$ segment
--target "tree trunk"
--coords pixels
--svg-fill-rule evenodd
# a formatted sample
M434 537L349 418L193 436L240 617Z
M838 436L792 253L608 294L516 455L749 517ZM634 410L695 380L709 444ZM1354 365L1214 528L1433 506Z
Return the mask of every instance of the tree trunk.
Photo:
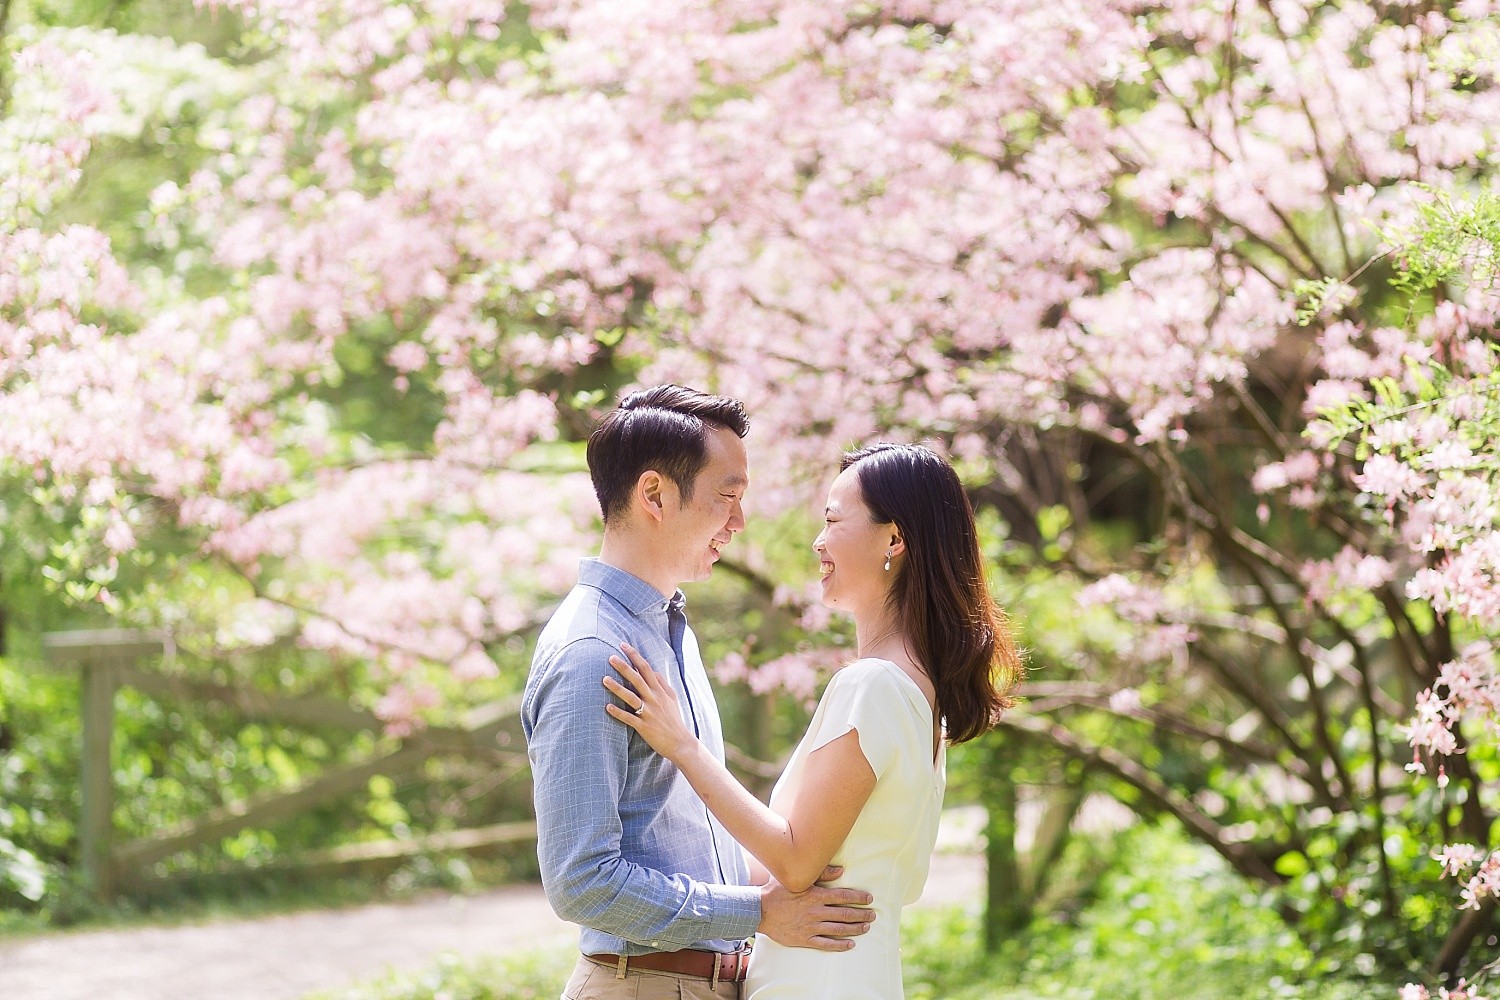
M1085 796L1085 783L1081 779L1076 783L1050 789L1022 872L1023 890L1028 901L1028 907L1033 909L1047 886L1049 877L1056 869L1056 864L1070 839L1071 823L1077 815Z
M987 741L982 795L987 814L985 833L986 845L987 881L983 944L986 955L995 953L1006 939L1025 928L1031 918L1031 901L1024 889L1016 844L1018 798L1011 759L1015 744L993 733Z

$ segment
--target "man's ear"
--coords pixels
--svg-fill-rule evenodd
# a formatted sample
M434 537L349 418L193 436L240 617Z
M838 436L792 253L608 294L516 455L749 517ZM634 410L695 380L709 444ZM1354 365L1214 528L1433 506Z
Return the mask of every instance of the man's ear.
M665 510L665 495L667 488L667 480L659 473L653 470L646 470L637 481L636 494L646 515L658 523L662 521Z

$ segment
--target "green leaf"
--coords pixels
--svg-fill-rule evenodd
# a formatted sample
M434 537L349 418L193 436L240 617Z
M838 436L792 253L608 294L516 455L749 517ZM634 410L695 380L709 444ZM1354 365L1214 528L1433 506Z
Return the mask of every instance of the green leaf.
M1065 506L1059 505L1053 505L1038 510L1037 521L1038 530L1043 540L1049 542L1055 542L1060 536L1071 524L1071 514Z
M1310 867L1307 859L1301 852L1292 851L1281 855L1276 861L1274 866L1277 873L1292 879L1302 876L1309 871Z

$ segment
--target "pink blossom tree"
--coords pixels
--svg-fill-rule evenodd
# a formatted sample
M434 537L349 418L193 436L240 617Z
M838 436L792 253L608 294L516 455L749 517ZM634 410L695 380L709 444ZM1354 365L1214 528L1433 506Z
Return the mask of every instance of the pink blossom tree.
M844 445L882 436L936 440L960 463L978 505L1009 527L1004 558L1048 568L1084 601L1085 640L1036 633L1033 699L1007 729L1083 762L1144 812L1170 814L1247 877L1284 890L1284 911L1311 935L1357 937L1364 952L1456 975L1488 918L1449 922L1405 905L1427 889L1413 843L1486 839L1494 802L1470 753L1450 758L1456 810L1411 792L1397 732L1417 694L1493 629L1465 582L1484 579L1491 524L1461 520L1484 505L1473 486L1396 520L1367 497L1422 489L1409 470L1327 451L1308 423L1429 359L1486 373L1495 318L1490 298L1445 299L1413 319L1389 286L1375 228L1410 225L1427 195L1490 184L1497 113L1495 5L1227 0L910 0L838 6L798 0L539 0L528 5L244 0L230 4L255 30L257 59L218 67L215 94L190 131L197 169L154 191L141 240L171 262L151 274L121 266L94 230L48 231L46 208L28 209L0 275L7 375L0 455L76 524L53 568L82 598L115 601L118 564L166 532L243 580L243 603L211 632L250 644L282 634L380 664L397 726L432 700L433 670L477 676L565 583L592 517L575 449L595 409L621 384L674 379L742 396L754 412L755 499L765 515L808 509ZM123 73L80 75L64 116L16 98L6 135L26 136L26 120L71 123L31 141L53 199L108 121L90 103L131 99ZM736 560L743 579L802 616L790 564L765 537ZM748 678L805 685L817 640L800 649L755 648L732 666ZM1460 532L1472 562L1427 565ZM50 37L26 60L101 43ZM1423 447L1440 444L1437 426L1410 432Z

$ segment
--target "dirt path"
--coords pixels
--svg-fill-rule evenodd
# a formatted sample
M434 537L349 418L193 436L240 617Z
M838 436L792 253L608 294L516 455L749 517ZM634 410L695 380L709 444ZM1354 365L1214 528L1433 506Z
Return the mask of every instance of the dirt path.
M442 896L408 903L299 913L283 916L178 927L79 932L0 942L0 1000L297 1000L310 991L340 987L372 977L387 968L421 967L443 952L471 956L501 953L571 939L576 931L553 916L539 886L507 887L468 897ZM972 854L937 855L921 905L941 905L976 900L983 884L982 860Z

